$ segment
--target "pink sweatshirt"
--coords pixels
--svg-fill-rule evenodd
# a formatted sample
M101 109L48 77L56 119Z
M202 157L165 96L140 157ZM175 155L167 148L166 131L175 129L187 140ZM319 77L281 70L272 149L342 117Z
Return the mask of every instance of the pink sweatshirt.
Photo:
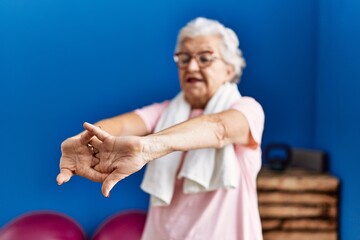
M260 146L264 124L264 113L260 104L252 98L248 97L243 97L230 108L239 111L244 114L248 121L251 133L254 139L258 144L257 148L253 149L239 145L234 145L235 150L238 160L238 167L240 170L240 181L237 189L225 189L203 193L189 194L184 194L182 190L183 179L176 180L175 190L171 204L165 207L158 207L150 206L142 240L262 240L262 232L258 206L256 187L256 178L261 166L261 150ZM164 101L166 102L153 104L135 111L144 121L149 131L153 132L156 125L162 113L169 103L169 101ZM203 109L196 109L191 112L190 118L198 116L203 113Z

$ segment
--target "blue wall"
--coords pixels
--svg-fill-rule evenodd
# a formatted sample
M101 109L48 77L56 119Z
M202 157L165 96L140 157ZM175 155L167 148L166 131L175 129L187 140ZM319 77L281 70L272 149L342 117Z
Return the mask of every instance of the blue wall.
M351 182L350 172L356 173L355 140L356 132L344 132L336 125L336 132L330 131L337 121L344 121L327 102L339 103L333 98L340 86L344 90L342 94L345 99L353 99L346 93L355 92L352 81L360 74L355 65L358 61L350 61L353 48L357 46L348 25L354 25L359 7L354 1L346 0L342 12L334 11L343 3L323 1L251 0L236 1L186 0L175 2L161 0L153 1L113 1L76 0L50 1L0 0L0 97L1 107L0 138L2 170L0 177L1 187L0 226L22 213L34 210L47 209L64 212L79 221L89 235L107 217L116 212L130 208L147 209L148 197L138 187L142 177L142 171L128 178L116 186L109 199L101 197L100 184L75 177L68 183L60 187L55 183L60 155L60 144L64 139L81 131L83 121L94 121L172 97L179 91L176 68L171 60L178 30L188 21L198 16L203 16L217 19L235 30L239 36L247 65L240 86L243 95L254 96L263 106L267 115L263 143L274 141L285 141L295 146L324 148L331 153L333 172L341 176L343 181L343 191L342 219L349 217L353 219L350 223L344 221L342 225L344 236L349 236L359 222L359 207L349 198L355 187L355 182ZM354 104L349 104L341 111L350 118L355 114ZM341 149L337 141L343 136L352 136L351 141L340 141L345 148ZM350 122L358 131L358 116ZM336 45L332 53L326 51L328 46ZM338 69L327 65L342 62ZM339 77L344 84L338 84ZM329 22L336 25L335 30Z
M342 239L360 239L359 229L360 223L360 207L359 203L360 195L359 178L360 161L359 152L360 146L359 142L360 132L360 36L360 2L356 0L339 1L335 0L320 0L318 43L318 74L316 88L316 146L328 150L331 158L330 171L340 178L342 184L341 191L340 218Z

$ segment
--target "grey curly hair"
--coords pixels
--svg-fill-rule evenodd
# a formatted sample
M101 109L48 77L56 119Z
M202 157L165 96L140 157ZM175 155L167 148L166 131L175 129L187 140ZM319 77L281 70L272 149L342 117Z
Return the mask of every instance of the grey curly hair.
M224 25L217 21L201 17L199 17L187 23L179 32L175 49L175 53L179 51L180 46L185 38L191 38L199 36L213 35L217 35L221 37L222 41L222 46L220 50L223 58L226 62L234 67L234 76L231 82L235 83L239 83L242 73L243 69L246 65L245 59L243 58L241 49L239 47L239 40L237 36L233 30L224 26Z

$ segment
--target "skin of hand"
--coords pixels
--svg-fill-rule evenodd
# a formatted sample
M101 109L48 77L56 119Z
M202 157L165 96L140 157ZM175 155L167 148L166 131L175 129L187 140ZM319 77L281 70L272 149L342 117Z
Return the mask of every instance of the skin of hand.
M94 167L99 161L93 154L91 150L87 145L88 143L93 144L100 140L96 139L98 138L88 139L84 142L81 141L81 134L69 138L62 142L61 147L62 155L60 159L60 172L56 178L58 185L61 185L69 180L75 174L82 176L96 182L103 182L108 175L109 174L103 174L95 170ZM137 114L130 112L107 119L102 120L96 123L96 126L101 126L101 129L113 135L119 136L128 135L134 135L138 136L147 135L148 131L146 126L142 120Z
M140 137L134 136L118 136L116 137L89 123L84 123L84 127L87 131L81 135L81 142L89 142L91 138L91 144L100 152L95 155L100 161L93 169L107 175L102 184L102 192L105 197L108 197L111 190L118 182L130 175L138 171L149 161L147 156L143 154Z
M80 136L75 136L70 138L69 138L62 142L61 147L62 155L60 159L60 172L57 176L56 180L59 186L69 181L74 174L81 176L93 181L98 182L102 182L107 176L107 174L101 173L92 168L100 161L94 157L92 152L87 145L87 142L82 142Z

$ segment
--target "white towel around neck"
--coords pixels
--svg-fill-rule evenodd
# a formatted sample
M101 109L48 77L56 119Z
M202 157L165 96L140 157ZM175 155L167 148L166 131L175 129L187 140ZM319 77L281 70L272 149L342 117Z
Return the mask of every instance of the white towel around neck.
M177 177L179 178L184 177L184 184L183 189L184 193L195 193L216 190L222 188L236 188L238 185L238 172L236 163L237 159L234 149L232 145L228 145L220 149L211 148L199 149L188 151L181 169ZM177 151L150 162L147 166L145 174L141 186L143 190L151 195L151 204L154 206L166 206L170 204L174 191L176 177L176 173L181 162L183 152ZM154 132L157 132L189 119L191 107L185 100L181 91L170 103L160 118ZM220 87L208 103L204 111L204 115L221 112L230 108L233 103L241 97L236 84L227 83Z

